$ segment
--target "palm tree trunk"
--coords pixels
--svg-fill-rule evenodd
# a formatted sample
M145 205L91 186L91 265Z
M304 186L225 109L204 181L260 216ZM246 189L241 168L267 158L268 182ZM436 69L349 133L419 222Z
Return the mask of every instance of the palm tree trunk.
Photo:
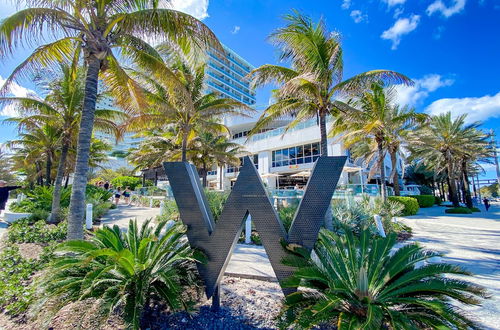
M64 187L67 188L69 184L70 173L69 175L69 172L66 176L65 183Z
M383 146L381 141L380 141L376 143L378 144L378 150L379 168L381 187L381 196L383 200L387 199L386 189L385 176L385 168L384 157Z
M91 55L88 59L88 64L85 85L85 95L79 130L77 149L76 163L73 182L68 223L68 240L83 239L83 225L85 206L85 193L86 189L89 164L89 155L94 121L98 82L98 75L100 70L101 62L97 57Z
M397 167L397 159L396 154L395 152L391 152L390 154L392 170L393 172L393 178L392 176L394 191L395 196L400 196L399 176L398 174Z
M208 185L207 179L207 175L208 171L206 165L204 164L202 168L202 183L204 188L206 188Z
M470 188L466 164L465 162L462 162L462 185L464 194L465 202L465 203L468 208L472 208L473 206Z
M453 176L453 171L454 173L451 161L452 160L447 157L447 173L448 178L449 194L450 200L455 207L459 207L459 202L457 192L457 188L455 179Z
M46 185L49 186L51 185L51 176L52 162L52 158L49 152L47 153L46 170Z
M182 162L186 162L187 160L187 144L188 134L188 130L185 130L183 133L181 149L181 160Z
M219 178L220 190L224 190L223 187L223 165L220 165L219 168L220 173L219 174Z
M320 111L319 116L320 136L320 148L321 148L320 152L321 156L328 156L327 143L327 134L326 119L326 115L324 112Z
M51 213L48 220L49 223L57 223L61 220L60 211L60 207L61 193L62 183L64 175L64 171L66 166L66 160L69 148L69 143L65 140L62 145L61 152L54 185L54 189L52 198L52 202Z

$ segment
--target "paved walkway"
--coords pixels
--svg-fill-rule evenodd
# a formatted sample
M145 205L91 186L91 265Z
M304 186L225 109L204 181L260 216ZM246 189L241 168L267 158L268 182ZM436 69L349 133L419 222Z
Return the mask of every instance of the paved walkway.
M129 220L132 219L137 219L139 225L148 219L154 219L159 213L159 208L140 207L134 206L128 206L124 204L119 204L117 208L109 210L101 219L101 225L106 225L110 226L117 225L121 228L126 229L128 228Z
M487 288L493 298L484 301L482 306L468 308L471 314L481 321L486 329L498 329L500 325L500 204L493 204L488 213L481 206L481 212L470 215L448 215L444 213L445 207L436 207L421 209L418 215L404 218L403 222L412 227L415 241L422 243L425 248L431 249L445 254L443 261L459 265L475 274L471 281Z

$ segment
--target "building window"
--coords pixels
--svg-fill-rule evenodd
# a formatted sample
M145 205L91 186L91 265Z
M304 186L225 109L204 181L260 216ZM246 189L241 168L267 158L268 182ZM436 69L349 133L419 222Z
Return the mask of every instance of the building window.
M313 143L311 144L307 144L294 147L281 149L272 151L272 167L288 166L315 162L320 155L320 148L319 143Z

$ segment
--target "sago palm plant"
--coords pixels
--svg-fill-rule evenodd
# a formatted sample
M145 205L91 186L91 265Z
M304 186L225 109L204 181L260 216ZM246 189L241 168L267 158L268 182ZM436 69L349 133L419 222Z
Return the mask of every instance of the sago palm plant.
M153 298L161 300L173 311L187 306L182 294L182 284L194 281L191 271L193 262L198 260L186 239L182 239L186 229L179 223L169 226L165 221L152 228L148 220L139 228L136 221L130 220L126 234L117 226L98 229L90 241L79 240L62 243L56 250L56 256L42 281L43 295L42 304L49 301L56 302L59 307L69 302L91 298L97 298L103 310L111 314L120 307L126 321L131 328L138 329L145 306Z
M299 247L289 247L297 254L286 261L292 265L299 266L295 274L286 281L285 285L304 288L287 296L280 318L281 326L285 327L293 324L299 328L310 328L315 325L325 323L336 325L338 329L390 329L449 328L456 329L479 328L478 324L466 316L463 310L458 307L459 303L467 305L480 305L480 298L487 296L484 289L456 277L470 274L457 266L443 263L416 267L418 263L433 257L436 253L424 251L416 244L409 244L395 251L396 235L392 234L384 238L376 238L367 230L361 232L358 238L347 230L345 236L338 236L331 232L323 230L311 257Z

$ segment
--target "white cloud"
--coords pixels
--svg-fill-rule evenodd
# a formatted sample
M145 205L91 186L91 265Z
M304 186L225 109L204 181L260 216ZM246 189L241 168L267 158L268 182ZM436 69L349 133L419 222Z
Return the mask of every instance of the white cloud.
M397 92L397 100L399 104L404 105L414 106L420 104L431 93L442 87L450 86L454 83L454 79L444 79L441 75L437 74L429 74L420 79L414 79L414 85L412 86L399 85L395 87Z
M16 83L11 83L9 93L7 93L7 96L19 97L23 97L35 95L36 94L34 91L21 86ZM14 106L10 105L6 106L2 107L4 108L0 108L0 116L13 117L18 115L18 114ZM0 76L0 86L1 88L4 84L6 80L4 79Z
M451 2L450 6L445 5L442 0L437 0L430 4L427 8L426 13L430 16L437 12L442 14L445 18L447 18L462 11L464 9L466 2L466 0L451 0Z
M171 5L173 9L187 13L201 20L202 20L208 17L208 10L209 0L172 0Z
M456 117L463 114L467 114L466 122L484 121L490 118L500 118L500 91L497 94L492 96L488 95L480 97L452 98L445 98L435 101L426 108L425 112L429 114L434 115L449 112L451 112L453 117Z
M402 5L407 1L405 0L382 0L390 7L397 5Z
M353 10L352 12L351 10L350 16L354 21L355 23L359 23L363 21L366 21L368 17L365 13L364 15L361 10Z
M232 32L231 30L231 34L237 34L240 30L240 26L234 26Z
M394 11L393 17L396 19L397 18L402 14L403 14L404 10L404 8L402 7L397 7Z
M343 0L342 5L341 3L341 8L345 10L349 9L351 5L351 0Z
M391 49L396 50L401 40L402 36L407 34L411 32L416 29L419 23L420 19L420 15L413 15L409 18L401 18L396 21L392 27L382 33L381 38L392 41L392 45Z

